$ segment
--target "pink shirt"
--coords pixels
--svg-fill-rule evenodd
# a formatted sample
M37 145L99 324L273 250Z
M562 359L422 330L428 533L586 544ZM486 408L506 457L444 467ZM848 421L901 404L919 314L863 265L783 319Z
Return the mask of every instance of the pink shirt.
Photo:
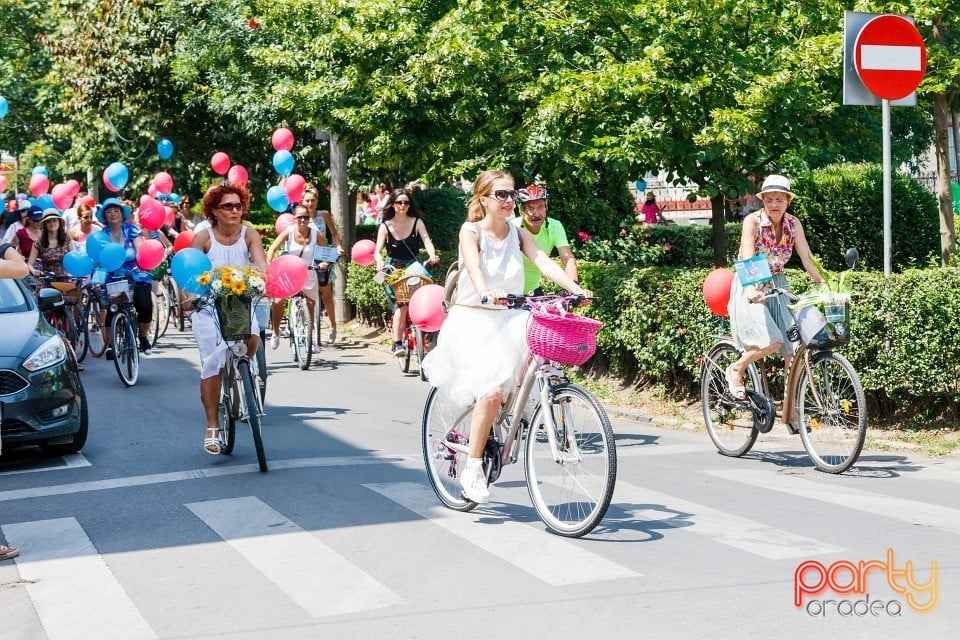
M644 217L644 222L647 224L656 224L658 221L657 215L659 212L659 207L653 203L649 204L645 203L640 210Z
M755 218L758 231L755 240L755 250L757 254L765 254L769 263L772 273L781 273L792 255L793 247L796 235L795 218L789 214L784 215L781 238L779 243L777 242L773 222L762 209L752 214Z

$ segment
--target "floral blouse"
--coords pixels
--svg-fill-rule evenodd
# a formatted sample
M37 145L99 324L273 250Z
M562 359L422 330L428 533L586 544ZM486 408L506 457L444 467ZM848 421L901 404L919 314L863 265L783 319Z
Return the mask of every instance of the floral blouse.
M772 273L781 273L792 255L796 234L795 217L786 213L783 220L781 241L777 242L773 223L767 214L762 209L753 213L757 223L758 232L755 241L755 248L756 254L764 254L767 258Z

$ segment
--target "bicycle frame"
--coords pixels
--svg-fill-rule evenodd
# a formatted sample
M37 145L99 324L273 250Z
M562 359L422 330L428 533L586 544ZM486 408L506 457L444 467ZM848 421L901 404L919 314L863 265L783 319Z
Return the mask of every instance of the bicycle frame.
M508 424L507 434L502 439L496 428L490 433L501 447L501 465L517 463L520 448L515 445L521 442L526 433L522 428L528 425L522 416L535 383L539 385L539 403L541 408L550 406L551 381L564 379L563 372L555 364L532 355L527 360L525 371L516 388L501 407L494 421L494 425ZM556 431L557 427L552 411L542 411L547 428L546 433L554 462L562 464L565 460L560 452ZM573 432L567 431L566 440L573 459L577 462L582 462L582 456ZM470 445L444 439L447 447L469 456ZM471 406L453 424L460 424L460 419L473 410Z

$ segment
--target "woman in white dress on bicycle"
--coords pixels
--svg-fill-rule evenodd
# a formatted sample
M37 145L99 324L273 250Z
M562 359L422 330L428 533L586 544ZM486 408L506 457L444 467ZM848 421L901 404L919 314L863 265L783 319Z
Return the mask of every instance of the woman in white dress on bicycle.
M229 183L210 187L202 199L201 210L211 226L196 233L191 246L204 251L210 259L213 267L222 266L239 267L251 263L262 270L266 270L266 261L261 239L256 230L243 224L250 200L250 193L243 185ZM222 453L222 438L218 425L218 407L222 382L222 370L226 362L228 346L222 337L213 306L207 306L192 315L192 324L201 358L200 394L206 418L206 430L203 450L214 455ZM247 356L254 358L259 344L259 325L251 308L251 337L247 339Z
M477 177L468 206L467 222L462 225L459 236L459 259L462 272L454 305L440 331L437 347L424 358L423 367L431 383L452 403L465 407L475 402L470 423L469 456L460 479L466 498L478 503L489 502L489 493L481 462L482 454L495 417L504 398L516 384L528 351L525 339L528 312L495 304L509 294L522 294L524 282L523 254L530 259L546 277L575 294L590 296L537 246L529 231L508 224L515 214L516 193L512 175L499 171L484 171Z

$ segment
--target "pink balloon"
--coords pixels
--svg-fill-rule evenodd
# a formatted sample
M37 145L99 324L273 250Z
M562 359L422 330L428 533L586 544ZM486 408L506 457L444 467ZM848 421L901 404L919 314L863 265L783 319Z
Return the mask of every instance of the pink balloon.
M147 191L150 197L155 197L160 194L156 186L152 183L148 186L148 187Z
M49 186L49 179L45 175L38 173L39 174L32 175L29 182L29 188L31 192L35 197L39 197L47 193Z
M70 195L74 197L79 193L80 189L80 183L75 179L71 179L64 183L68 186Z
M164 220L164 224L170 227L172 227L174 224L176 216L176 209L172 207L168 206L164 206L165 215Z
M51 191L51 194L54 204L58 209L63 210L67 209L73 201L73 194L70 193L70 188L67 184L62 183L55 185Z
M102 181L105 187L108 191L116 193L120 191L120 189L116 187L109 181L106 170L103 171L102 177Z
M306 265L297 255L287 254L275 259L268 265L265 273L266 279L266 295L272 298L287 298L301 291L308 279L308 270Z
M6 190L8 186L8 180L6 176L0 175L0 192L6 191Z
M304 178L298 174L293 174L283 179L282 185L287 194L289 203L292 204L296 204L301 201L306 182Z
M285 229L289 226L295 223L295 217L290 213L283 213L276 218L275 225L275 229L278 235Z
M141 269L148 270L156 268L163 260L165 256L165 249L163 245L159 240L154 239L150 239L143 242L137 250L136 259L138 265Z
M230 157L225 152L215 152L211 158L211 166L217 175L223 175L227 173L231 165Z
M363 266L368 266L374 264L375 260L374 254L376 246L374 242L367 239L356 241L351 250L351 259L357 264Z
M174 181L168 172L159 172L154 176L153 183L159 193L165 195L170 194L173 190Z
M195 234L192 230L186 229L178 235L174 242L173 249L175 253L183 249L191 247L192 242Z
M84 204L88 206L92 209L96 207L96 202L92 196L87 195L79 200L78 204Z
M432 284L421 287L414 292L410 299L408 309L410 321L424 331L430 332L438 331L448 314L443 311L442 303L445 296L444 287L436 284Z
M272 142L273 146L276 151L284 150L289 151L294 147L294 137L292 132L288 129L282 127L275 130L272 136Z
M141 227L148 230L157 230L161 228L164 223L165 213L163 206L159 201L149 196L143 196L141 199L138 216Z
M245 185L248 181L248 171L241 165L234 165L229 170L227 176L229 181L234 184Z

